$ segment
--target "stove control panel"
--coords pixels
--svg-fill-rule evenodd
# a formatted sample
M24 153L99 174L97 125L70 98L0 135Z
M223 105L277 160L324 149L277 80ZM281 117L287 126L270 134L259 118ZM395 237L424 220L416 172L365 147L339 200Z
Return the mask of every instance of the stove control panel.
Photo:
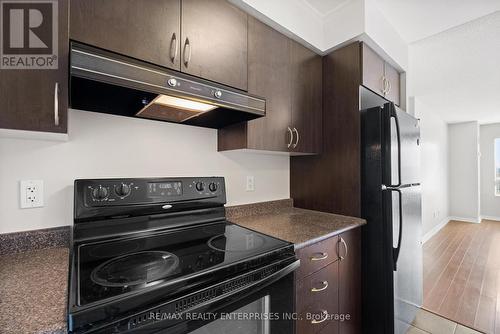
M209 198L219 197L223 197L225 202L225 191L224 178L220 177L208 177L188 178L182 177L180 178L173 178L109 179L79 180L75 181L75 200L86 207L95 207L120 206L175 202L184 201L192 201Z

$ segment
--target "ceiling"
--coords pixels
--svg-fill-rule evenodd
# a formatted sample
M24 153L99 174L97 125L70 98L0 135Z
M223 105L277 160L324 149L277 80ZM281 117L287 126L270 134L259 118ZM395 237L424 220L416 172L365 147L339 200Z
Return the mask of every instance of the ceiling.
M500 0L364 0L367 1L375 1L377 6L385 17L398 32L407 43L411 43L481 17L494 12L500 10ZM319 14L325 16L351 0L303 0Z
M352 0L302 0L305 2L321 16L325 16L334 11L344 4Z
M379 8L388 21L394 26L404 40L410 43L434 35L438 33L481 17L494 12L500 10L500 0L394 0L375 0Z
M499 64L500 44L500 11L417 42L410 45L410 76L412 95L430 107L444 120L451 123L477 120L481 123L493 123L500 122L500 68Z

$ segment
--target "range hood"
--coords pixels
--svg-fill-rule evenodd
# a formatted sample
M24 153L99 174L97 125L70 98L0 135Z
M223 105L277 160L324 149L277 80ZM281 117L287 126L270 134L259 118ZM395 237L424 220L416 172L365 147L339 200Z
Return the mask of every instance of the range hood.
M120 55L78 43L71 42L71 56L70 107L77 109L127 116L138 117L213 128L220 128L233 124L265 116L265 100L254 96L178 72Z

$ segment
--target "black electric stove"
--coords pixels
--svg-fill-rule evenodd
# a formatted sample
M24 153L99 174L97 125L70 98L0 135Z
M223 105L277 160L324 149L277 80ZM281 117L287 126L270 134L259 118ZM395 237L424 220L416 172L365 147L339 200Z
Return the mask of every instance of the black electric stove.
M285 277L298 267L292 244L242 227L226 221L224 205L226 201L224 178L206 178L111 179L75 181L75 211L71 260L68 317L68 330L72 333L194 333L221 319L215 317L194 321L185 317L190 312L213 314L251 304L251 298L262 298L257 294L282 281L280 289L286 288ZM256 326L265 334L267 328L274 326L276 332L288 333L293 323L282 321L269 324L250 324L252 332L259 333ZM283 307L282 297L274 297L275 309Z

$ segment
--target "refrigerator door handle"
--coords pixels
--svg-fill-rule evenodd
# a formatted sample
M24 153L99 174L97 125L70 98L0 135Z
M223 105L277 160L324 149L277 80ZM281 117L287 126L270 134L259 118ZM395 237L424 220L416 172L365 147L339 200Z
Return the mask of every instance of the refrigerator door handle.
M396 192L398 193L399 203L399 231L398 236L397 247L393 247L392 251L393 261L393 270L397 272L397 263L401 247L403 228L403 213L402 208L403 210L402 199L402 193L400 189L398 188L389 187L385 187L382 189L388 191L392 192Z
M402 179L401 172L402 168L401 159L401 134L399 120L396 111L394 107L391 108L390 118L394 118L396 127L397 143L398 161L397 165L398 171L398 183L395 185L390 185L390 187L400 187L402 184Z

